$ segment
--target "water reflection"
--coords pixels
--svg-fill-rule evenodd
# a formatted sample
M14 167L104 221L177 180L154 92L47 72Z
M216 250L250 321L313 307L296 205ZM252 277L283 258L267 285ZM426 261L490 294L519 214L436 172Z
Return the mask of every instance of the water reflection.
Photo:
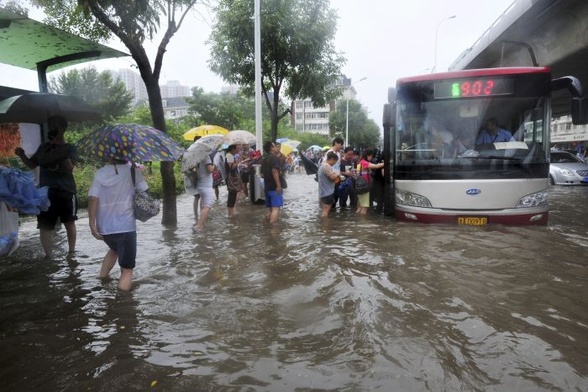
M202 390L282 391L307 390L530 390L588 390L588 323L586 258L588 218L582 212L588 199L587 188L552 188L552 213L549 226L528 228L495 226L484 228L412 225L377 216L359 218L347 210L321 221L313 177L292 175L280 224L271 226L264 221L264 207L243 204L236 219L227 221L224 203L216 203L204 234L192 234L191 199L179 196L179 226L168 230L153 222L139 223L139 252L133 293L119 294L115 281L102 283L97 277L106 246L89 235L86 218L79 221L79 251L75 261L43 259L33 221L23 223L21 249L0 264L0 337L2 345L0 376L5 390L147 390L153 381L165 391ZM67 250L64 231L61 246Z

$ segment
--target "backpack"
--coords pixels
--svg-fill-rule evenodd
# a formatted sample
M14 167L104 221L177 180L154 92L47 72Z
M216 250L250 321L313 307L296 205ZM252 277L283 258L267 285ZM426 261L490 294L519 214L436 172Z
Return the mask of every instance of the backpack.
M184 173L189 182L191 183L193 188L197 187L197 186L199 179L199 164L195 167L190 169L186 172Z

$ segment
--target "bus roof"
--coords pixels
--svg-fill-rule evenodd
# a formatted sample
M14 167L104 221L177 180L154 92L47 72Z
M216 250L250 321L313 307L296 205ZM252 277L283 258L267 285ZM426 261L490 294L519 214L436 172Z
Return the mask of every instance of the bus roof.
M406 83L421 82L458 78L466 78L483 76L508 75L538 73L550 73L550 67L502 67L500 68L494 68L472 69L439 73L428 74L408 77L401 78L397 80L397 85Z

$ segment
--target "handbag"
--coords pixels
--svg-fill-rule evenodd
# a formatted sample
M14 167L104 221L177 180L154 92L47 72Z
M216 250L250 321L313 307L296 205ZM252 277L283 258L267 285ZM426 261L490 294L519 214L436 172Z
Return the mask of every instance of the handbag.
M368 193L370 189L370 185L369 180L366 180L362 173L363 166L361 166L359 174L356 178L354 187L356 194L363 194Z
M136 190L135 177L135 167L133 162L131 169L131 174L133 185L135 188L135 193L133 203L133 207L135 218L143 222L148 220L160 212L160 205L159 201L148 194L144 191Z
M232 192L238 192L243 189L243 185L241 177L237 169L231 169L225 158L225 164L227 175L226 181L228 190Z

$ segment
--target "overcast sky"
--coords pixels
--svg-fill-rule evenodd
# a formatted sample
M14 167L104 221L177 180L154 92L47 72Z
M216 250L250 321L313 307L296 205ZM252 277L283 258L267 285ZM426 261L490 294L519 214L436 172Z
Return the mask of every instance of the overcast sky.
M332 7L336 9L339 17L336 38L336 47L348 59L341 71L356 83L357 98L369 111L369 117L381 126L382 108L387 98L387 90L400 77L428 73L435 65L435 47L437 47L436 71L444 71L466 49L472 45L515 0L413 0L405 1L379 0L331 0ZM165 56L161 84L173 79L191 87L199 86L208 92L219 92L224 83L208 69L209 50L205 43L210 32L211 16L201 12L191 16L172 39ZM38 91L36 72L0 65L0 84L8 86ZM91 63L100 70L109 69L130 68L133 64L132 58L113 60L104 60ZM37 10L31 10L29 17L40 20L42 16ZM126 51L120 43L112 42L110 46ZM154 54L156 45L152 45L148 53ZM56 76L60 71L49 73L49 77ZM446 19L454 15L454 19ZM356 82L365 77L364 81Z

